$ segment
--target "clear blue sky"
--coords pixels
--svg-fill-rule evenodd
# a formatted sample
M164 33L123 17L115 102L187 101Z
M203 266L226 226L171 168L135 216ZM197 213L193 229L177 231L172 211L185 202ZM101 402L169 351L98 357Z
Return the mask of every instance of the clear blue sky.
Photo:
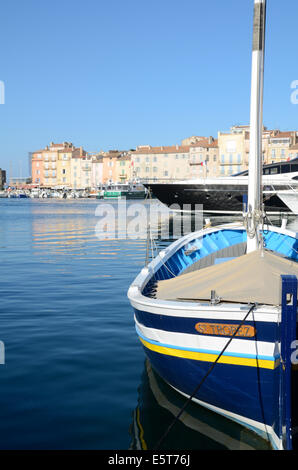
M182 139L191 135L217 135L217 130L227 130L232 124L246 124L249 120L249 109L253 0L81 0L2 0L0 8L1 22L0 34L1 54L0 80L5 83L5 104L0 106L0 167L8 169L11 165L15 176L28 174L27 152L42 148L50 142L70 141L90 151L134 148L139 144L166 145L180 143ZM264 125L285 130L298 129L298 106L291 103L291 82L298 79L298 0L268 0L264 111Z

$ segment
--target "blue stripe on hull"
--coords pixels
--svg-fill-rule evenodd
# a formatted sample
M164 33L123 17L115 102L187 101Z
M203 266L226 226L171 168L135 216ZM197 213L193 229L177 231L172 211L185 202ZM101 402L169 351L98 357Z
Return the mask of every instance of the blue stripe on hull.
M192 318L153 314L149 312L141 311L134 308L135 315L138 322L142 325L149 328L159 329L165 331L192 334L199 334L195 327L196 323L206 322L209 324L213 323L239 325L240 321L236 320L208 319L200 317L196 318ZM277 330L278 326L277 323L271 322L261 322L245 321L246 326L250 325L256 328L256 335L253 337L245 337L245 340L271 342L273 338L277 338L278 334ZM237 339L241 339L241 337L237 337ZM213 336L212 334L207 336Z
M279 435L278 404L279 391L278 387L279 367L273 370L235 365L217 363L195 397L199 400L221 409L272 427L277 435ZM213 363L198 361L161 354L150 350L143 346L146 354L152 365L162 378L175 388L188 396L192 395L195 389Z

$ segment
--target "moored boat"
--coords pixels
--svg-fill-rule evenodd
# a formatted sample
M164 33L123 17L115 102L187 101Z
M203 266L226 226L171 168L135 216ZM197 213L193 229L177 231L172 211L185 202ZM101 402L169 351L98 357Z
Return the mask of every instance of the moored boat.
M109 185L105 188L99 191L98 195L96 196L98 200L99 199L115 200L120 199L144 199L146 196L146 191L144 187L139 185L121 184L116 184L114 185Z
M277 195L282 201L290 210L293 214L298 214L298 188L290 188L292 189L277 192Z
M247 206L242 223L211 227L182 237L161 252L151 263L144 267L128 290L128 297L134 310L137 334L153 367L165 381L187 398L186 404L191 400L254 431L270 442L274 449L292 449L295 444L295 430L298 415L296 400L298 380L295 368L297 315L298 235L284 227L266 226L262 202L262 110L266 0L254 0L254 15L252 69L250 149Z

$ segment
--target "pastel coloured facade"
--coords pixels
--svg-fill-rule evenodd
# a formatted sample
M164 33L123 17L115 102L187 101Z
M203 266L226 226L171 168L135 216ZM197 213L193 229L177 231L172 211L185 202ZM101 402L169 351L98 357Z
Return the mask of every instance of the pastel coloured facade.
M118 178L119 176L117 163L118 159L122 154L123 153L116 150L111 150L108 152L103 153L102 157L102 161L103 165L102 168L103 180L103 184L108 184L119 183Z
M216 177L219 176L219 156L218 141L213 138L214 137L209 137L194 144L190 145L189 154L190 178L192 179L212 177Z
M164 180L164 181L184 179L190 177L189 156L189 146L167 146L153 147L149 145L144 146L138 146L135 152L131 153L132 164L133 168L133 178L138 181L160 180Z

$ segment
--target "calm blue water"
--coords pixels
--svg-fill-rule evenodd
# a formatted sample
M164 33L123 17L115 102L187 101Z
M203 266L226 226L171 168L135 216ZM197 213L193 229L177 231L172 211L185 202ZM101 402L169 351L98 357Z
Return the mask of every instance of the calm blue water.
M0 365L0 449L118 449L139 448L139 433L143 448L154 444L173 417L173 411L157 401L158 394L154 394L148 377L144 354L135 333L132 311L126 296L129 285L144 264L146 252L146 240L99 240L95 234L97 200L28 200L0 199L0 340L5 343L5 365ZM264 444L241 428L222 420L212 425L233 434L235 442L244 442L261 449ZM197 448L222 448L224 441L215 443L212 437L187 426L187 432L194 433L190 442ZM181 425L171 436L170 447L181 432ZM181 397L174 392L175 406L182 406ZM203 410L199 420L215 419ZM163 396L174 391L163 390ZM169 242L156 242L161 247Z

